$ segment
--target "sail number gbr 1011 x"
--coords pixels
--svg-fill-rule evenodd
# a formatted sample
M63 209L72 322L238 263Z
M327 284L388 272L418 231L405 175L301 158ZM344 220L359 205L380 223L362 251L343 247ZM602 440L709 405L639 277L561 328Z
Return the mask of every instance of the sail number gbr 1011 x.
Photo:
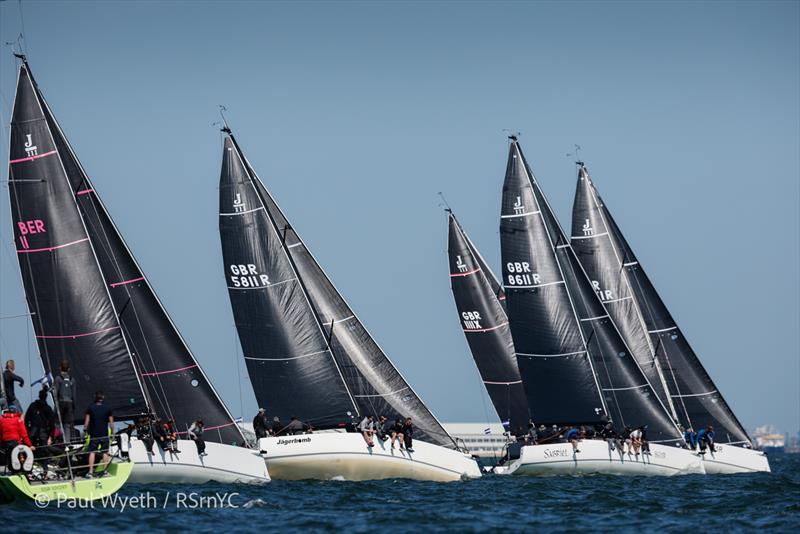
M269 275L265 274L259 273L255 264L233 264L229 266L230 268L230 280L232 288L253 288L264 287L270 285Z
M539 274L531 272L529 262L507 262L506 265L507 276L506 278L508 286L526 286L537 285L541 283Z

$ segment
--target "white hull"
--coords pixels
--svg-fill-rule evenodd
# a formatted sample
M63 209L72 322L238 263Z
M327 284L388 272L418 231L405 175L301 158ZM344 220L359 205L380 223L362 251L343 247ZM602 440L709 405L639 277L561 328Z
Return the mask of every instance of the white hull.
M511 462L505 469L497 469L495 473L502 474L533 476L591 474L640 475L650 475L669 476L683 474L704 474L703 463L697 454L681 448L650 443L651 455L620 454L619 449L612 451L606 441L597 440L584 440L579 443L579 453L574 453L571 443L523 446L520 451L520 458Z
M275 479L293 480L308 479L340 479L353 481L398 478L437 481L454 481L465 477L474 478L482 476L475 460L463 453L414 439L413 453L400 448L399 442L395 442L395 449L391 448L390 439L383 443L376 436L373 449L368 447L360 433L350 433L323 432L312 434L261 438L259 443L271 476Z
M714 452L709 451L700 455L702 459L705 470L707 474L730 474L760 472L771 472L767 456L764 452L746 448L739 446L716 444Z
M264 483L270 480L265 462L256 450L210 442L206 442L206 456L202 457L198 455L195 443L190 440L178 440L179 453L174 454L163 450L156 444L153 445L153 453L148 455L144 443L132 437L128 453L130 459L134 466L128 482L145 484L152 483L171 483L194 484L210 482L233 483Z

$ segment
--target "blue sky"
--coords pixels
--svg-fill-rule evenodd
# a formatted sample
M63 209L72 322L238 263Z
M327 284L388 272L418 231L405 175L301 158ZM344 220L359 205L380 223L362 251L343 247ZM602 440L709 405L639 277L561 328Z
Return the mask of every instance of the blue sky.
M242 364L241 388L235 371L240 355L223 276L216 216L221 144L213 122L222 103L244 150L290 219L374 336L437 415L444 421L486 421L492 414L455 315L447 274L446 223L436 193L443 190L468 232L494 267L499 263L498 214L506 151L504 128L521 130L523 148L555 210L568 227L576 172L567 154L577 142L608 205L710 373L747 428L770 422L791 433L800 429L800 44L799 2L483 3L32 2L22 2L27 49L34 74L108 208L184 336L234 412L251 417L256 405ZM6 186L0 204L3 251L0 255L0 317L26 312L13 250ZM24 319L1 319L0 357L15 356L26 376L29 355L38 376L36 349ZM15 75L10 46L0 52L3 157L7 157L7 126ZM0 3L0 41L14 41L21 28L17 1Z

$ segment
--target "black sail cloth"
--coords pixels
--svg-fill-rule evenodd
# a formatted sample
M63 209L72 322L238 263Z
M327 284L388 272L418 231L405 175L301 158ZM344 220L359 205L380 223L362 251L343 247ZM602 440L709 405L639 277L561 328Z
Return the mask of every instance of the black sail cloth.
M493 275L464 231L454 214L450 212L448 216L448 251L451 286L461 325L483 382L499 417L514 432L527 429L529 418L528 405L517 362L507 316L503 305L504 295Z
M501 238L503 265L503 279L512 334L532 416L537 422L559 424L601 423L610 417L617 425L637 426L647 424L652 442L679 439L677 429L641 371L593 288L527 164L516 139L512 139L503 191L501 219Z
M12 217L18 258L37 343L46 371L56 374L63 359L69 360L73 375L78 383L75 424L83 423L82 407L92 403L94 391L105 391L107 405L111 406L118 418L131 417L147 410L147 404L120 327L108 288L80 213L68 168L63 163L63 149L54 138L59 133L51 129L38 90L26 64L20 67L11 125L9 184Z
M590 278L597 282L596 288L623 335L652 383L661 382L663 386L655 389L666 405L670 405L676 414L676 420L683 426L698 429L709 424L714 425L717 442L750 442L748 435L704 368L654 287L599 194L586 168L581 163L573 210L572 244Z
M64 192L72 205L78 207L78 217L93 250L91 261L86 261L85 269L90 271L99 267L102 280L98 287L111 299L116 317L117 330L123 336L127 346L123 360L127 360L128 366L117 366L94 347L86 346L77 359L87 359L92 370L90 374L80 373L71 355L66 355L86 397L99 388L104 391L117 419L127 419L149 410L159 417L174 419L179 432L185 433L192 421L199 418L204 420L207 440L225 443L244 443L244 438L227 409L204 374L173 324L122 238L37 87L32 85L66 177L67 187ZM112 377L108 385L98 381L95 375L105 373ZM134 394L145 399L136 408L130 401ZM127 391L133 391L120 403L114 398ZM87 296L82 292L73 296L73 300L80 301ZM50 287L51 283L37 284L36 291L41 291L39 285ZM77 414L82 422L82 413L79 402ZM63 285L59 278L54 285Z
M241 152L232 135L225 138L220 191L220 229L225 269L234 316L256 396L269 411L281 417L295 415L319 428L337 427L365 414L412 417L418 439L453 448L455 443L388 359L341 296L294 230ZM242 266L248 274L242 279Z

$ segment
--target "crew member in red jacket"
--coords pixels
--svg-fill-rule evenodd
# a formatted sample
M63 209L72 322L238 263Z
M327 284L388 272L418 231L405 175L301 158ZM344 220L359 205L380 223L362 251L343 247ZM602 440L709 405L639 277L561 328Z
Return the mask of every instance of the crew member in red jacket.
M12 450L21 443L33 448L22 417L14 405L10 405L0 416L0 465L6 465L10 460Z
M23 443L32 448L32 444L22 417L13 404L8 409L4 411L0 417L0 442L5 449L9 451L21 443Z

